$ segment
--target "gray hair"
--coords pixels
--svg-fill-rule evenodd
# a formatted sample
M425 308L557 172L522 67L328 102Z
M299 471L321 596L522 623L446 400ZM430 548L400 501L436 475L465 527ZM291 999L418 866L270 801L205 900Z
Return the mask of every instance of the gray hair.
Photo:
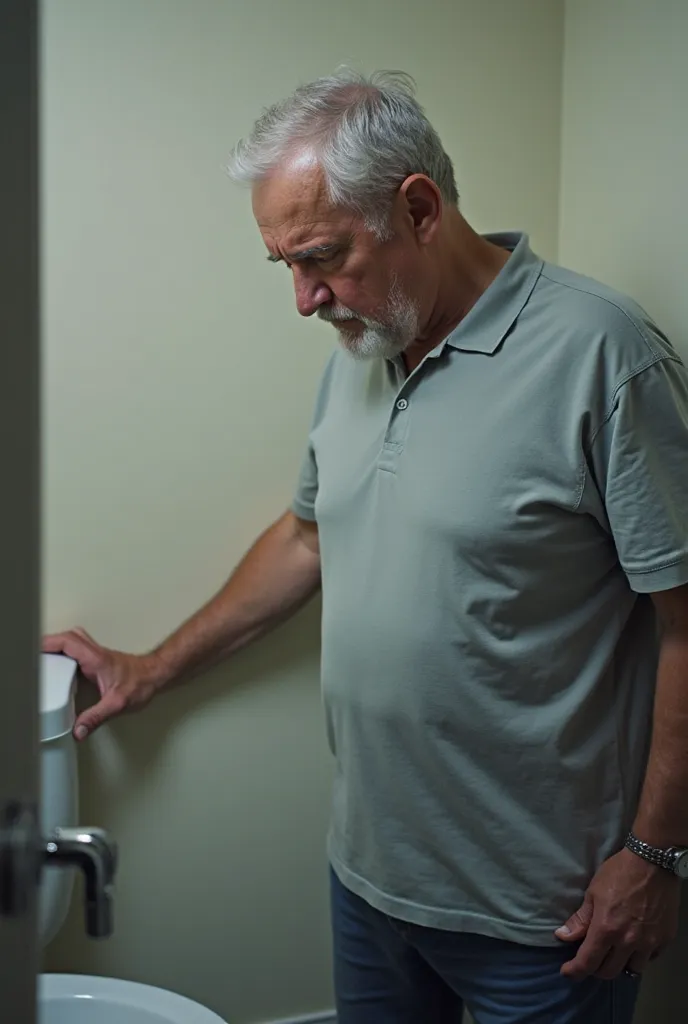
M335 75L318 79L297 89L290 97L268 108L256 122L250 136L240 141L233 150L228 170L231 177L237 183L252 184L266 176L287 158L309 148L324 172L330 202L359 212L370 229L386 235L390 209L397 189L410 174L422 173L435 182L445 202L458 205L458 195L452 162L414 94L415 82L404 72L382 71L368 77L343 67Z

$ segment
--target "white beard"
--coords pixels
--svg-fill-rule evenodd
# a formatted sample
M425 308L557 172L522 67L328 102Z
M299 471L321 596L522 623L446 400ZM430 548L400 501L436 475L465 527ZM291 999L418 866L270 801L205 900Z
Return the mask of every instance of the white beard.
M328 307L321 307L318 311L319 318L336 325L340 342L347 352L357 359L385 358L391 359L407 349L417 337L419 325L419 312L417 304L403 293L397 281L393 279L385 311L385 321L378 321L358 314L354 311L342 306ZM345 320L355 319L364 326L364 331L347 329Z

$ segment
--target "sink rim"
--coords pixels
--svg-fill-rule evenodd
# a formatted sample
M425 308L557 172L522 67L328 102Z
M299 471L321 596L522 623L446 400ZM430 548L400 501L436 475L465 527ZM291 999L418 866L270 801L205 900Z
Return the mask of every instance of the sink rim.
M38 975L38 1004L56 1000L94 998L116 1006L144 1009L169 1017L169 1024L227 1024L224 1020L212 1011L198 1003L174 992L154 986L104 976L54 973L46 973Z

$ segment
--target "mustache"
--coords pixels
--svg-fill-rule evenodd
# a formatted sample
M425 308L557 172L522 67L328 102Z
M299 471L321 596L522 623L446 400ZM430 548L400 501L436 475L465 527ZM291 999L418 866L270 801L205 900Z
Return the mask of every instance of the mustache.
M317 316L322 320L327 322L334 323L354 319L360 319L356 312L346 307L328 306L321 306L317 311Z

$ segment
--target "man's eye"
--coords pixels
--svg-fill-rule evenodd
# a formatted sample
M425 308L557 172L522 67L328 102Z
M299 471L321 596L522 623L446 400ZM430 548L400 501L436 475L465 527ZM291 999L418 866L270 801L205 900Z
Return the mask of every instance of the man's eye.
M330 266L337 262L339 255L338 253L334 253L328 255L317 258L316 262L319 267L325 267Z

